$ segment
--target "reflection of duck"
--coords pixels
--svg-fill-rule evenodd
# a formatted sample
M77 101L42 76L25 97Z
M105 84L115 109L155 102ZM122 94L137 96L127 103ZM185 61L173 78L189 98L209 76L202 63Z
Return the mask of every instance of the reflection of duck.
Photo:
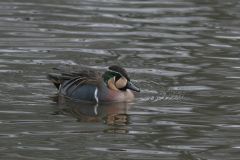
M103 75L103 73L99 71L85 70L81 70L74 72L70 71L61 65L58 69L54 68L56 70L60 71L61 75L48 74L47 77L50 81L52 81L59 91L59 93L67 97L80 100L96 102L104 102L125 101L134 100L134 95L132 91L140 92L140 90L133 85L130 81L130 77L125 69L117 65L114 65L109 67L107 71Z
M78 119L76 120L80 122L99 123L103 123L111 125L125 125L129 124L129 116L127 115L128 111L128 109L132 107L133 104L129 102L108 103L97 104L87 103L80 103L71 99L66 98L66 97L59 96L58 100L56 99L60 104L60 108L61 107L60 111L55 112L55 114L68 115L70 115Z

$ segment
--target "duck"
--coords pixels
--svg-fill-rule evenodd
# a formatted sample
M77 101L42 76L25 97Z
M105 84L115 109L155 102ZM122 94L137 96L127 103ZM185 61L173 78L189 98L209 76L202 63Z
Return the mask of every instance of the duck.
M61 66L52 69L59 71L61 74L56 74L48 73L46 76L55 86L59 91L59 94L69 98L78 100L83 101L99 103L110 102L121 102L134 101L135 97L133 91L140 92L140 89L136 87L132 84L130 80L130 76L126 70L122 67L118 65L111 65L105 72L97 71L92 70L80 69L76 71L72 71L68 70L65 66Z

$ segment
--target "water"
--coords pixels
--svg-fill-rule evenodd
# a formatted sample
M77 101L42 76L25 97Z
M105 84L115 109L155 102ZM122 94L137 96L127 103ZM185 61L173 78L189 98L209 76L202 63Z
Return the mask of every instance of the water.
M1 0L0 5L0 72L1 79L0 88L0 155L1 159L132 159L186 159L190 160L221 159L240 159L239 131L240 109L239 92L240 66L239 41L240 37L239 20L240 2L236 0L226 1L201 0L151 1L90 0L86 1L66 0L39 0L35 1L25 0ZM111 64L118 64L124 67L130 74L133 83L141 89L142 93L135 93L136 101L130 104L104 104L100 105L80 103L58 96L56 88L45 78L45 73L54 72L51 68L61 65L65 65L72 69L83 68L87 69L106 70Z

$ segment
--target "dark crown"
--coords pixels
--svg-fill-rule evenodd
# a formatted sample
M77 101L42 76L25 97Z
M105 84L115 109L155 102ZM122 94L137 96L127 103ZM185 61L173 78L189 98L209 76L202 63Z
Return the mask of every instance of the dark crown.
M108 69L119 73L123 76L129 81L130 81L130 76L125 69L120 66L116 65L113 65L108 68Z

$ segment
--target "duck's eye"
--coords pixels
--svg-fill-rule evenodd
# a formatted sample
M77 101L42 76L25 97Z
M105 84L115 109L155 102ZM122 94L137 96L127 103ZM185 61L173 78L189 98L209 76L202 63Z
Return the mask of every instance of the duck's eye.
M115 86L118 88L124 88L125 87L127 83L127 79L124 77L122 77L115 82Z
M121 78L123 77L119 74L118 74L114 77L117 77L115 78L115 82L116 82Z

